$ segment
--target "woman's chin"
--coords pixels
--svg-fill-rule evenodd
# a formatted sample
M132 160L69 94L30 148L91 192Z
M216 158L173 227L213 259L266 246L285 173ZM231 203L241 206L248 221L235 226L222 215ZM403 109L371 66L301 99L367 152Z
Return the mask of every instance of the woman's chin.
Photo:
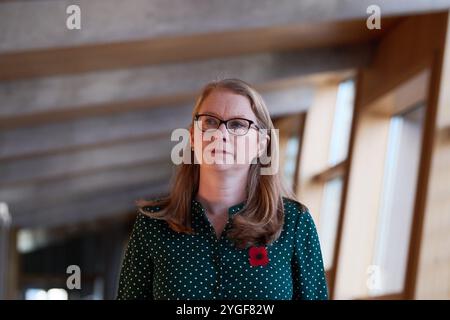
M227 171L232 170L234 166L229 164L216 163L211 165L210 164L210 168L216 171Z
M210 166L210 167L215 169L216 170L228 170L233 168L236 167L236 163L231 159L228 157L224 159L215 159L213 163L208 165Z
M207 164L208 167L214 170L221 171L234 170L238 168L242 167L242 164L237 164L235 160L232 155L227 155L224 157L217 157L211 164Z
M213 163L215 164L210 164L206 166L211 170L217 171L218 172L235 171L239 169L244 169L249 167L249 165L244 164L240 164L232 163L234 164L218 163Z
M204 158L203 165L211 169L220 171L233 170L245 168L249 167L250 163L248 163L241 158L239 162L234 156L234 155L229 153L225 153L220 156L213 153L209 158Z

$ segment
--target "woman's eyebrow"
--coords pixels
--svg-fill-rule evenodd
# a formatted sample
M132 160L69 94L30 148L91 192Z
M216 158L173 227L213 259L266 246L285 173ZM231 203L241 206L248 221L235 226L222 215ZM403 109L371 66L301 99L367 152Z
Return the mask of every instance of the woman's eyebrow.
M229 119L238 118L243 118L247 119L248 118L244 115L240 114L239 115L235 115L231 117L229 117ZM210 112L206 111L202 113L206 114L213 115L217 117L222 118L219 115L213 112Z

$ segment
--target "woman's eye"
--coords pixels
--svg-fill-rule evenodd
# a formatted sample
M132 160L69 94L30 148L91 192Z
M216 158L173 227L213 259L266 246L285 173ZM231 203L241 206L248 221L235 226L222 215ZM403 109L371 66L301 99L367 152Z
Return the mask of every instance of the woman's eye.
M229 127L233 129L238 129L247 127L246 126L246 124L244 122L240 121L233 121L229 123Z
M207 118L205 121L206 124L209 125L213 125L217 124L217 121L213 118Z

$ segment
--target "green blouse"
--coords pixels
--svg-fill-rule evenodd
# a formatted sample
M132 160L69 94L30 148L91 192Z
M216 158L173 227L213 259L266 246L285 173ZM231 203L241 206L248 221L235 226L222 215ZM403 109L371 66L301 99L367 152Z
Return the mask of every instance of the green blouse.
M238 249L225 235L232 222L231 217L239 212L244 206L244 202L228 208L229 219L219 240L200 202L193 200L191 210L193 227L195 234L190 235L173 231L165 221L151 218L139 213L135 224L125 254L119 280L118 299L194 300L207 299L211 300L240 299L274 300L279 299L287 300L294 299L327 299L327 287L318 235L312 218L307 208L298 202L284 198L285 220L280 237L270 245L257 248ZM145 207L152 213L160 207Z

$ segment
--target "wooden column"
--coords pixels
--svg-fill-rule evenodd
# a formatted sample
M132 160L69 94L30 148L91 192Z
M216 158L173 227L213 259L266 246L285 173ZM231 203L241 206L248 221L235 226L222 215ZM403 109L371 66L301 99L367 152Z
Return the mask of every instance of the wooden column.
M16 240L17 230L11 226L11 217L6 203L0 203L0 300L7 299L17 299L17 287L18 263L16 245Z
M356 124L350 149L349 162L350 171L344 182L344 197L342 209L343 217L337 249L338 263L336 273L336 280L333 297L337 299L362 298L369 298L367 285L368 275L367 271L373 260L374 231L377 223L376 216L380 202L380 175L384 172L383 167L387 131L386 122L382 120L402 105L414 105L410 99L426 101L426 116L421 149L420 166L414 208L404 290L395 294L397 298L413 298L416 291L419 258L425 254L423 242L428 241L422 233L423 223L431 218L430 212L425 210L425 204L430 203L428 188L432 149L435 132L436 110L437 105L448 111L448 99L442 98L438 101L439 94L443 95L449 90L439 83L447 25L447 12L408 17L387 33L376 46L373 58L369 67L361 69L359 74L356 107L358 111L354 120ZM443 217L435 212L449 212L442 207L440 211L436 208L429 209L435 213L436 222ZM433 258L428 254L422 265L431 265ZM439 281L445 282L448 277L448 273L441 272ZM444 260L444 250L434 258ZM428 252L434 251L429 241ZM445 180L442 174L438 178L441 182ZM445 150L439 158L444 159ZM408 92L406 96L401 94L403 91ZM446 230L441 234L445 239ZM418 89L410 90L418 85ZM433 280L438 281L437 275Z
M6 299L7 284L8 266L8 245L10 225L10 217L7 205L4 203L0 203L0 299Z
M447 22L447 31L444 49L437 52L437 62L434 72L434 86L430 86L430 93L429 104L436 104L436 126L431 139L430 146L431 152L429 152L431 162L428 186L424 192L424 213L423 221L417 227L419 232L417 237L413 239L412 248L417 253L411 256L412 267L409 278L408 289L409 298L422 299L450 299L450 204L450 72L450 18Z

